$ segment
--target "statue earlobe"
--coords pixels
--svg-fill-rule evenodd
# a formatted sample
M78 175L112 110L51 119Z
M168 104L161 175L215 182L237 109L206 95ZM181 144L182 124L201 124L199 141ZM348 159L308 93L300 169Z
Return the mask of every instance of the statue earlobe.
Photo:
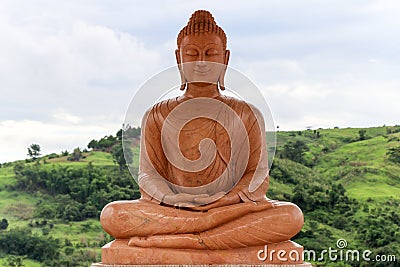
M179 68L180 78L181 76L181 81L180 90L182 90L182 91L186 89L186 85L187 83L183 73L183 71L181 67L182 66L177 67Z
M185 78L184 75L181 63L180 54L180 50L178 49L176 49L175 52L176 59L180 75L181 79L181 83L180 90L185 90L186 86L186 82L187 83Z
M230 50L225 50L225 54L224 63L227 67L228 66L230 55Z
M224 65L225 65L222 71L221 72L219 79L219 87L221 90L225 90L225 88L224 79L228 64L230 55L230 50L226 50L225 53Z

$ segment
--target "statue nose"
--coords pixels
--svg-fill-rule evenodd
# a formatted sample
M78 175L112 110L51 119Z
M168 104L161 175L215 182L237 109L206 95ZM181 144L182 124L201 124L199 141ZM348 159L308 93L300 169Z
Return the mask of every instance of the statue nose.
M200 61L197 61L196 64L198 67L203 67L207 66L207 61L202 61L204 60Z

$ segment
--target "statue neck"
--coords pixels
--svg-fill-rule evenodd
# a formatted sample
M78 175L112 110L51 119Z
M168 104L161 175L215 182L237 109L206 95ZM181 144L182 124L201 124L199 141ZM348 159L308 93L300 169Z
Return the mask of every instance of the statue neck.
M184 94L184 96L189 98L204 97L214 98L220 96L221 96L221 94L218 88L218 84L210 84L200 85L193 83L187 83L187 88Z

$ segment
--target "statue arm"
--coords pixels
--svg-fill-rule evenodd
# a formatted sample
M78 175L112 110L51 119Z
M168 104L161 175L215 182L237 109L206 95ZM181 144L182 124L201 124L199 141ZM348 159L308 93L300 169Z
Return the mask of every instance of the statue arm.
M252 110L246 113L248 117L243 119L244 122L251 122L246 125L248 133L250 145L250 155L248 164L245 173L233 190L231 192L234 194L238 194L243 202L252 201L264 201L266 198L266 194L269 184L269 177L268 156L266 146L266 135L263 115L256 107L249 105L247 106Z
M143 199L149 200L154 202L161 203L165 195L173 193L168 183L164 177L166 177L166 172L167 160L163 152L161 141L161 134L157 119L156 106L146 112L142 121L142 127L140 151L140 162L138 178L139 186Z

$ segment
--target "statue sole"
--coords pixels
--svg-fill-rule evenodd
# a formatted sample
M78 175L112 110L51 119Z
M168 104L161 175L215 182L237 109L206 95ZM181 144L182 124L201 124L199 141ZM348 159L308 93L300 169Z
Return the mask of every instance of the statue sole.
M253 266L288 266L292 267L296 266L301 267L311 266L311 263L304 263L302 259L303 247L293 241L288 241L280 243L268 244L267 249L267 258L265 254L266 247L264 246L225 250L207 250L148 248L132 247L128 246L128 239L119 239L106 244L102 249L102 262L93 264L92 267L104 267L157 266L211 266Z

